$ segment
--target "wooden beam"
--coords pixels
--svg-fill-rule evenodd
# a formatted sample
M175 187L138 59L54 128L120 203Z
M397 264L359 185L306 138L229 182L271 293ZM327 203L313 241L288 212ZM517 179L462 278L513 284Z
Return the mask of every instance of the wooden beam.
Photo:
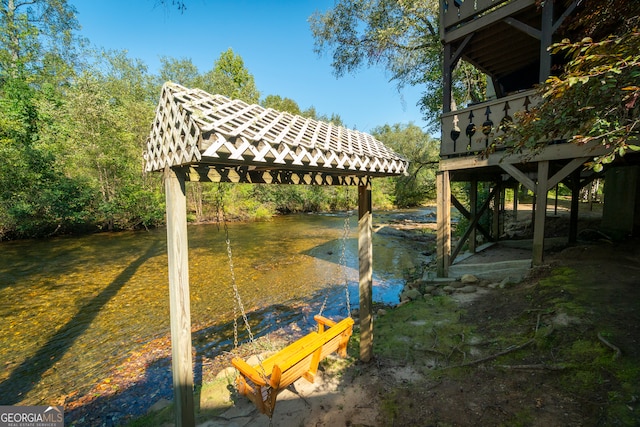
M539 78L539 82L544 82L549 76L551 72L551 53L547 50L551 46L553 33L553 15L554 1L544 1L542 7L542 16L540 46L540 59Z
M549 161L542 161L538 163L538 181L536 195L536 203L534 225L532 259L533 265L541 265L543 261L545 224L547 203L548 179Z
M574 0L558 19L554 22L552 29L552 33L555 33L562 24L567 17L574 11L578 4L578 3L583 0Z
M548 160L573 159L579 157L594 157L607 154L608 152L607 148L598 141L593 141L581 146L571 143L564 143L548 145L538 152L525 151L524 153L510 154L505 151L501 151L493 153L486 157L476 154L465 156L442 159L439 164L439 170L454 170L469 169L492 166L500 166L505 164L531 163Z
M581 187L580 182L580 171L576 169L571 174L571 203L569 229L568 244L575 244L577 241L578 221L579 215L579 199Z
M437 173L436 177L437 199L437 277L448 277L449 258L451 251L451 207L450 173L447 171Z
M470 214L472 219L476 218L478 214L477 200L478 198L478 182L475 176L471 179L470 186L469 196L470 202ZM468 248L471 253L475 253L476 251L477 241L476 226L472 226L470 231ZM476 225L479 221L475 221Z
M443 64L443 113L451 112L452 108L452 88L453 80L452 76L453 66L451 56L452 47L450 43L446 43L443 48L444 53Z
M177 167L173 168L180 173L184 173L187 181L196 182L229 182L238 183L271 184L310 185L336 186L351 185L349 186L366 185L372 178L368 175L344 175L331 173L307 172L300 170L289 170L265 168L259 169L254 167L242 166L200 164L194 165Z
M191 334L189 280L185 180L184 176L167 167L164 173L166 199L168 267L170 302L170 313L173 384L175 411L175 422L177 427L195 427Z
M535 193L536 189L536 185L526 174L521 171L513 165L504 163L506 164L500 164L501 168L523 185L530 190Z
M458 211L467 219L471 222L473 220L473 216L455 196L451 194L451 202ZM479 222L476 226L476 229L481 232L486 239L490 241L494 240L492 236ZM478 215L481 216L485 213L483 212L479 212Z
M514 0L492 12L479 17L461 26L449 31L444 31L444 42L447 43L458 39L477 30L485 27L492 23L499 21L520 11L535 4L535 0Z
M491 201L495 196L496 192L496 188L493 188L488 197L480 208L479 210L479 214L472 218L469 225L463 234L455 248L452 252L450 259L450 263L454 263L453 262L460 251L462 247L464 242L468 239L472 229L478 226L479 217L486 211Z
M373 354L373 333L372 270L373 261L372 240L372 209L371 186L362 185L358 187L359 218L358 223L358 242L359 274L360 348L360 360L364 362L369 362Z
M538 40L542 39L541 38L541 31L511 17L509 17L504 20L504 22L513 27L517 29Z
M496 195L494 199L493 206L492 225L491 234L494 240L498 240L500 236L500 215L502 210L503 204L503 200L504 190L502 186L502 182L499 180L494 184L497 189Z
M566 177L590 159L587 157L582 157L580 158L576 158L572 160L566 165L551 177L548 181L548 186L547 191L554 187L559 183Z

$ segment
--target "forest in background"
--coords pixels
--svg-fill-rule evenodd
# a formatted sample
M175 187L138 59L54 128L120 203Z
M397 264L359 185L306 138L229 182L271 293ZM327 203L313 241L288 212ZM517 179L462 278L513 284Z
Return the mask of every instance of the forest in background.
M160 174L143 174L142 155L162 83L169 81L311 118L342 124L339 114L321 115L312 106L303 111L294 100L275 94L262 96L242 58L230 49L220 53L211 70L202 73L189 59L163 58L159 71L151 74L145 64L122 51L90 50L88 41L75 36L79 27L74 8L64 0L1 0L0 5L0 213L0 240L51 236L58 234L155 227L164 223L164 198ZM640 54L637 48L640 40L640 2L633 0L613 0L605 2L585 2L560 30L562 41L551 46L552 53L568 58L566 66L537 88L545 102L518 118L520 125L507 129L502 141L509 150L536 150L558 132L576 145L596 140L609 151L588 164L596 171L631 151L639 151L640 125ZM336 0L333 9L309 17L310 28L315 41L314 52L331 55L334 75L354 74L364 67L381 66L398 86L419 86L425 89L419 104L429 133L438 131L442 100L442 61L437 0L379 0L365 3L349 0ZM222 203L230 216L237 218L266 218L279 213L355 208L355 196L345 189L304 186L188 184L189 220L206 221L214 218ZM374 180L373 199L375 209L416 206L435 196L434 178L439 142L415 124L381 124L370 133L410 161L409 176ZM461 59L453 71L453 103L460 108L485 99L487 76ZM181 13L189 1L150 0ZM453 191L464 194L464 188L456 187Z
M160 71L151 74L146 65L125 52L89 49L88 41L77 38L74 33L79 27L74 11L64 0L43 0L34 2L10 1L3 5L0 26L0 159L0 240L46 237L63 234L137 229L161 226L164 222L165 209L161 174L143 172L143 152L163 82L169 81L271 108L342 125L339 114L322 115L312 107L302 110L294 100L274 94L262 96L242 58L231 49L220 53L211 70L200 72L190 59L162 58ZM214 219L223 204L229 217L240 219L264 219L280 213L350 209L356 206L356 191L335 187L236 184L212 185L189 183L187 188L189 220L196 222ZM379 208L416 206L435 196L433 163L437 160L439 143L415 124L381 124L372 134L411 162L410 174L404 177L376 179L374 185L374 207Z

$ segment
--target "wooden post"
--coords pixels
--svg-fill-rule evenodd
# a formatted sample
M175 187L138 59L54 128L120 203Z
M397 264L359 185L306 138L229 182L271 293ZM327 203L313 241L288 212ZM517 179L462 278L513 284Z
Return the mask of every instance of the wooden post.
M517 221L518 217L518 204L519 192L520 184L516 183L513 190L514 191L513 206L514 221Z
M187 230L185 180L182 175L177 175L174 170L166 167L164 175L166 198L167 242L170 303L170 312L173 384L175 409L175 421L177 427L195 427L191 333Z
M372 270L373 261L372 240L372 211L371 184L363 185L358 186L359 208L358 234L359 280L360 352L360 359L364 362L370 362L373 352L373 333Z
M500 236L500 216L503 198L503 189L501 185L501 181L498 179L495 184L497 188L496 195L493 200L492 231L491 229L492 236L495 241L498 241Z
M553 12L553 1L544 1L542 8L541 38L540 43L540 59L539 82L544 82L549 77L551 70L551 53L547 50L552 43L554 10Z
M469 196L470 202L470 211L471 217L470 221L473 222L478 214L477 204L478 196L478 181L475 177L471 179L470 188L470 192ZM476 228L472 227L468 243L469 252L474 253L476 252L477 241L476 238Z
M437 273L438 277L447 277L451 250L451 201L450 180L449 171L441 171L436 175L437 197Z
M580 170L576 169L571 175L571 200L570 217L569 230L568 243L573 244L577 243L578 220L579 216L579 211L580 183Z
M541 265L543 261L545 224L547 201L549 161L540 161L538 164L538 180L536 188L536 200L533 241L532 256L534 265Z

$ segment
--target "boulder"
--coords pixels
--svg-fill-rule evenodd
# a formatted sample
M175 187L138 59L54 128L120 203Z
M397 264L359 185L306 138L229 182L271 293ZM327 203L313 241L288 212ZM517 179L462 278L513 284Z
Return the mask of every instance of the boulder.
M477 277L471 274L463 274L461 278L461 283L466 284L476 283L480 280Z

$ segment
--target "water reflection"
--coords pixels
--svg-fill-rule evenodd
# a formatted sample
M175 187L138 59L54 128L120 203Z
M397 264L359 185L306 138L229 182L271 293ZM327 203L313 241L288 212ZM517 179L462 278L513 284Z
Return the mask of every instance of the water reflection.
M19 404L32 405L57 403L61 396L87 391L132 352L149 340L169 333L169 305L165 230L153 230L148 232L104 234L75 238L1 243L0 276L0 364L0 404ZM324 215L293 215L262 223L229 224L236 276L245 307L258 334L290 322L310 320L326 297L328 314L346 314L344 287L346 275L352 307L358 305L356 218L351 221L351 233L346 242L346 269L339 264L343 217ZM215 225L189 226L191 300L193 329L200 331L194 342L201 350L222 349L231 344L230 320L233 315L233 297L223 232ZM409 247L398 238L374 235L374 300L396 304L404 271L425 260L418 247Z

